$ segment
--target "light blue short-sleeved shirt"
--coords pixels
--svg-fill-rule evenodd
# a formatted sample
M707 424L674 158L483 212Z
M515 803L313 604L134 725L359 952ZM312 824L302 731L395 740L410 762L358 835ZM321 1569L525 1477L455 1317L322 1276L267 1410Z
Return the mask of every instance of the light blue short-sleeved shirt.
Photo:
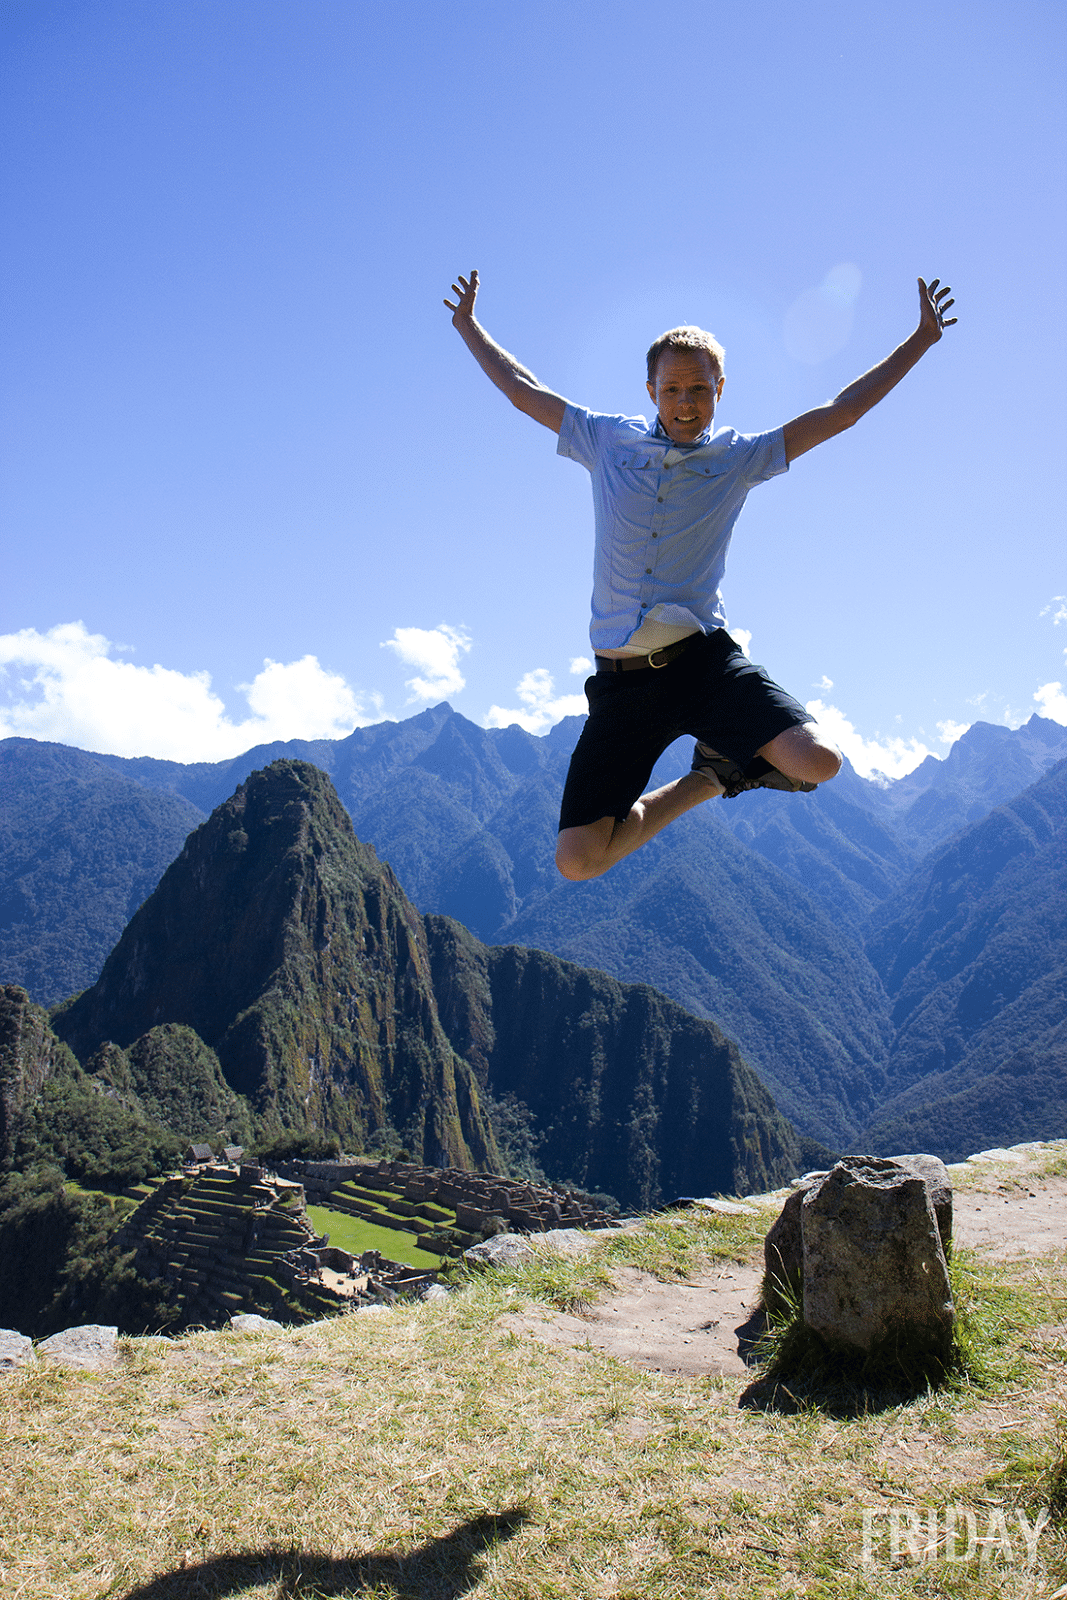
M787 470L783 429L747 436L727 428L688 447L676 447L656 424L650 426L644 418L606 415L567 405L559 436L557 452L584 465L591 472L595 517L595 549L590 638L594 651L620 649L654 609L658 621L699 627L706 633L727 625L720 589L733 529L751 487Z

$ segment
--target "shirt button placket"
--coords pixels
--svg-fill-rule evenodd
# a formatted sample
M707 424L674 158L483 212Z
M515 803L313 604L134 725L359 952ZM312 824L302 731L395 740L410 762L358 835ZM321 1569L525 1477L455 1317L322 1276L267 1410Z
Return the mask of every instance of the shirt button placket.
M664 472L662 468L658 476L656 502L657 508L653 512L650 527L650 540L657 540L663 526L663 513L658 508L663 505L666 497L666 488ZM642 595L641 610L648 610L652 597L649 583L642 583L641 588ZM652 575L653 567L650 563L645 568L645 579ZM648 559L651 564L652 557L650 551Z

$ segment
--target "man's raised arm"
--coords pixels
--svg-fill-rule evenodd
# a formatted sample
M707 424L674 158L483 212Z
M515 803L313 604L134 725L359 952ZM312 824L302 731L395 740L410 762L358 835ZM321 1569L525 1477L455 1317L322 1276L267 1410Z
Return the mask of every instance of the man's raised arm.
M554 432L560 433L567 401L543 386L533 374L494 341L474 317L474 306L479 284L478 273L475 268L468 279L462 276L451 286L458 303L445 299L444 305L453 312L452 322L484 372L518 409Z
M915 332L883 361L842 390L830 403L805 413L784 426L786 460L791 461L820 443L851 426L886 395L942 336L943 329L954 324L957 318L946 318L945 314L954 303L950 288L940 288L938 278L928 286L919 278L920 320Z

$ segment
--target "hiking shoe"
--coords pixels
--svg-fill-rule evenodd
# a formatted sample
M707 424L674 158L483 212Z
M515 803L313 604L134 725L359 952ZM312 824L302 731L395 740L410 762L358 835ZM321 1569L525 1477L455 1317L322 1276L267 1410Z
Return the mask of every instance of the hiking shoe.
M697 740L690 771L697 772L721 788L726 798L732 798L741 793L746 785L743 771L732 759L721 755L704 743Z
M761 787L790 792L812 792L818 785L789 778L762 757L757 756L743 769L730 758L722 756L704 743L696 741L691 769L716 782L723 788L724 798L733 798L744 792Z

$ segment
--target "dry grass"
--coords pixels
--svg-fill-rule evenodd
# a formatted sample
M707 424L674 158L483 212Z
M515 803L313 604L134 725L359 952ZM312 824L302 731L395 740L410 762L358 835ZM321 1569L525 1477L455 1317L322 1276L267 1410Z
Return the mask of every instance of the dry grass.
M1067 1258L975 1270L973 1298L992 1304L984 1368L952 1389L856 1417L831 1416L812 1403L792 1413L740 1405L746 1378L683 1380L637 1371L587 1349L566 1352L505 1332L500 1315L538 1299L573 1308L593 1299L612 1266L625 1262L670 1278L713 1256L751 1257L763 1239L762 1219L666 1217L578 1262L545 1261L472 1279L447 1301L352 1316L276 1335L198 1334L170 1343L129 1341L115 1370L96 1375L43 1365L3 1379L0 1589L6 1600L191 1600L223 1595L252 1600L348 1596L384 1600L737 1600L760 1596L855 1600L913 1596L974 1600L1046 1598L1067 1581L1065 1523L1045 1530L1030 1568L1016 1517L1063 1500L1067 1374L1060 1331L1067 1317ZM1004 1516L1012 1559L988 1544L983 1559L918 1562L890 1548L889 1513L967 1506L982 1536ZM863 1509L875 1513L871 1561L863 1563Z

